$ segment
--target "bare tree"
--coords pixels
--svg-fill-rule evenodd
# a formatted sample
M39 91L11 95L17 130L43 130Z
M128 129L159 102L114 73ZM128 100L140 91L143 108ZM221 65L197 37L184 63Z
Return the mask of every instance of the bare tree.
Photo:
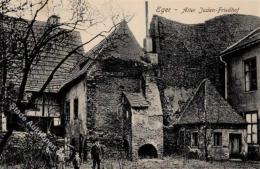
M13 116L9 109L11 103L15 103L20 111L24 113L26 109L33 107L37 98L41 96L54 77L54 75L57 71L65 62L68 58L75 54L79 53L82 47L99 37L104 37L115 28L117 27L119 23L115 23L107 30L101 31L87 41L76 45L74 48L67 52L66 56L53 68L40 89L36 92L32 93L32 96L24 103L24 99L29 76L33 66L37 66L40 61L44 59L44 53L51 43L61 43L68 39L73 31L80 29L86 30L103 21L96 17L99 15L94 12L88 2L83 0L74 0L66 1L60 0L61 4L65 2L70 4L72 6L71 17L68 22L58 22L54 24L47 25L44 29L42 29L40 34L35 31L37 27L37 20L41 12L52 5L50 0L22 0L18 1L14 0L2 0L0 4L1 13L0 14L1 26L0 24L1 56L0 60L1 66L1 96L0 100L1 106L1 110L7 117L11 117L8 123L15 124L17 123L12 116ZM0 144L0 155L3 151L3 150L14 130L11 124ZM28 20L24 19L23 18L29 10L32 19ZM16 86L12 89L8 89L10 79ZM11 98L8 92L13 91L14 93Z

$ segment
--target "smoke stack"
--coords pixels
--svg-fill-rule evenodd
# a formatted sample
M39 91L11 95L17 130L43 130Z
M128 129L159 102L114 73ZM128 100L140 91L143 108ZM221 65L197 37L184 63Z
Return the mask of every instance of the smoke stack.
M148 22L148 14L149 16L148 11L148 1L145 1L145 22L146 26L145 24L146 28L146 38L144 40L144 48L146 52L152 52L152 39L150 37Z
M145 17L146 31L146 37L149 37L149 33L148 22L148 1L145 1Z

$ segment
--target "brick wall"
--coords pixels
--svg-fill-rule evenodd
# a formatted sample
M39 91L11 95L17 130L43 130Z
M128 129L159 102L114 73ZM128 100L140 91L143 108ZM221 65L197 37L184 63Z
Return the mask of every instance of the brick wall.
M223 15L207 21L204 23L191 25L175 22L159 16L154 16L151 23L150 30L153 43L154 52L158 53L159 65L161 82L160 87L164 112L166 112L172 109L177 110L180 105L182 104L176 105L176 103L186 101L188 93L191 93L204 78L209 78L217 88L222 95L224 90L223 65L220 61L218 55L222 51L246 35L260 25L260 21L259 17L243 15ZM177 92L177 96L174 95L164 94L172 86L173 90ZM170 103L166 102L171 99Z
M156 82L151 73L145 75L145 97L149 104L148 108L137 110L139 109L133 109L133 107L131 111L132 113L132 129L131 127L132 133L132 152L133 158L134 160L138 158L138 150L139 150L141 146L145 145L150 144L154 146L157 152L158 157L162 159L163 153L163 115L161 103L159 90Z
M158 63L160 74L158 82L160 91L164 117L164 124L169 125L174 123L174 114L181 111L183 107L194 91L194 90L204 78L209 78L223 96L224 92L224 68L218 57L219 52L225 49L246 35L260 25L260 21L259 17L243 15L223 15L209 20L204 23L191 25L175 22L159 16L154 16L150 25L150 31L153 42L153 49L158 55ZM164 140L169 140L166 131L164 135Z
M102 144L104 144L106 148L106 156L111 157L116 157L118 154L117 150L122 149L123 124L122 123L122 102L123 104L122 96L122 92L140 92L141 76L141 72L139 71L139 67L133 64L127 65L129 64L124 65L125 62L121 63L113 64L109 60L109 64L103 63L100 70L95 76L94 81L87 91L88 102L89 106L88 115L88 129L95 131L96 135L100 138ZM114 68L119 65L117 64L126 66L123 68Z

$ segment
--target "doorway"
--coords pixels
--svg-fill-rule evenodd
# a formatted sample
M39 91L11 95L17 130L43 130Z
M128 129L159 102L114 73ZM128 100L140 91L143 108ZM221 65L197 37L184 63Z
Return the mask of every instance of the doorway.
M240 158L241 156L242 139L242 134L230 134L229 136L229 140L230 154L230 158Z
M142 146L141 146L139 150L138 151L138 155L140 159L146 158L149 159L154 158L158 158L158 156L156 148L151 144L146 144Z

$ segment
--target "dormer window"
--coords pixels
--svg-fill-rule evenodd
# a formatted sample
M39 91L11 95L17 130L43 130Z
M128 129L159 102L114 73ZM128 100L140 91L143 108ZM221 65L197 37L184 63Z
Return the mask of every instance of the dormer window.
M246 93L248 91L252 91L257 90L257 70L256 57L252 58L244 60L244 69L245 85L245 89Z

